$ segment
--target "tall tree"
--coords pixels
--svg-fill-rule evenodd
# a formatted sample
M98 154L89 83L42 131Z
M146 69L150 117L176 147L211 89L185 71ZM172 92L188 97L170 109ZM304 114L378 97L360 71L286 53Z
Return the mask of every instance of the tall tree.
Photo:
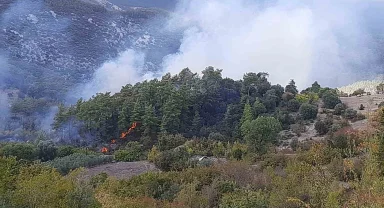
M298 93L297 86L296 88L295 82L292 78L291 80L287 86L285 88L285 92L289 92L295 95Z
M180 127L180 120L181 110L180 105L179 105L181 101L180 100L179 93L176 91L172 93L172 94L168 100L165 104L162 111L163 113L161 124L161 132L164 133L168 133L172 134L178 132Z
M147 105L145 108L145 113L142 120L143 136L148 136L152 138L156 137L158 131L159 121L156 115L155 108L151 105Z

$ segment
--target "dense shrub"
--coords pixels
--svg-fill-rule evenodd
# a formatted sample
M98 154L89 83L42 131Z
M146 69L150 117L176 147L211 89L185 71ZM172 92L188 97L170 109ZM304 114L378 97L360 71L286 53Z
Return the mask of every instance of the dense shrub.
M348 119L352 119L356 118L357 114L357 111L353 109L349 108L347 109L346 109L343 116L344 116L344 118Z
M40 165L41 164L35 164L35 165L24 167L20 170L16 184L16 188L13 193L12 200L14 207L37 207L41 208L60 207L65 208L73 207L96 208L100 207L98 203L94 197L92 188L85 183L78 182L78 172L75 172L67 176L63 177L57 171L52 168Z
M317 116L318 110L316 106L309 104L306 103L302 104L299 110L299 112L301 116L304 120L308 120L315 119Z
M357 89L359 90L355 90L352 94L353 96L362 95L366 92L365 91L364 89Z
M321 120L317 121L316 120L315 127L315 128L317 132L319 135L323 135L327 133L328 133L328 132L330 128L330 126L329 126L323 121L319 121Z
M156 158L160 155L160 152L156 146L153 146L150 151L149 151L147 156L147 160L151 162L155 162Z
M57 147L52 143L54 142L48 141L43 141L38 144L38 156L41 161L44 162L51 160L53 160L57 155Z
M225 136L220 133L216 132L213 132L209 134L208 139L208 140L217 141L224 141L226 140Z
M59 146L57 149L57 157L64 157L72 154L75 153L76 150L75 149L73 146L65 145L63 146Z
M336 105L334 109L334 114L337 115L342 115L346 109L347 108L345 104L341 103L340 103Z
M363 114L359 112L359 114L358 112L355 118L355 120L362 120L366 119L366 116Z
M141 145L137 142L129 142L124 149L117 150L114 154L116 160L118 161L131 162L140 160L145 159L145 156Z
M266 194L262 191L249 191L243 190L245 191L239 191L231 193L225 194L221 200L220 204L220 208L267 208L269 207L268 202L268 198Z
M323 103L324 103L324 107L330 109L334 109L337 104L341 103L341 101L336 93L335 93L331 91L328 91L324 93L322 97Z
M157 146L160 151L164 151L172 149L177 147L185 143L187 139L180 134L175 135L171 135L163 134L165 135L161 135L158 140L158 144Z
M295 99L291 99L293 100L289 100L287 104L287 109L291 112L297 112L299 110L300 106L301 105L299 101Z
M55 168L61 173L66 174L70 171L80 167L91 167L93 166L102 164L112 162L113 158L112 156L98 155L87 155L79 153L78 153L73 154L62 158L57 158L51 161L44 163Z
M17 158L19 160L24 159L22 160L27 160L32 161L38 159L39 153L39 152L36 146L31 144L25 143L11 143L4 145L0 150L0 154L3 156L13 156Z
M174 150L170 150L162 152L160 154L155 160L155 165L162 170L167 171L173 170L175 171L179 171L189 167L190 165L190 156L185 148L178 148Z

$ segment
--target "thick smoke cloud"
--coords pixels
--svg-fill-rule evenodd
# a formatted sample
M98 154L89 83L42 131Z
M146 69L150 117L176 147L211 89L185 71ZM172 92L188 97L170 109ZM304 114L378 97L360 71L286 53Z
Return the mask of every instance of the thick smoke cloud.
M134 50L129 49L121 54L118 58L105 63L95 72L92 80L88 83L79 87L76 91L75 95L84 99L88 99L97 93L111 92L112 94L120 91L122 87L129 83L135 83L143 80L152 78L152 74L141 74L141 70L144 64L144 54L135 52Z
M209 65L224 69L224 75L238 80L244 73L264 71L269 73L272 82L283 84L288 82L292 77L301 89L315 80L334 87L352 82L375 66L375 54L369 48L372 41L370 35L366 33L361 16L369 4L364 4L359 1L340 0L336 1L325 0L311 1L294 1L290 0L272 1L226 0L182 0L178 6L173 17L168 24L169 29L179 29L184 30L184 36L178 53L170 55L164 59L164 71L175 73L186 67L199 72ZM363 69L368 70L361 73L355 71Z

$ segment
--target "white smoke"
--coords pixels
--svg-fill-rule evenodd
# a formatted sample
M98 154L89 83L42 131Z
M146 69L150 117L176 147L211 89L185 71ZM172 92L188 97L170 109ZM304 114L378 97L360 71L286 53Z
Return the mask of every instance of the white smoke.
M84 99L89 99L93 95L97 93L101 93L110 92L113 94L120 91L122 87L129 83L135 83L143 80L152 78L152 74L141 74L140 72L143 67L144 61L144 54L140 54L130 49L121 54L117 59L104 63L95 73L91 82L79 87L76 91L79 93L75 93Z
M241 0L183 0L179 4L173 17L169 22L168 27L184 30L184 37L178 53L170 55L164 59L164 68L166 72L176 73L186 67L199 72L209 65L224 69L224 75L239 80L245 72L269 72L271 82L282 84L288 83L289 79L294 79L300 88L305 87L316 79L325 84L335 86L350 82L351 76L351 66L360 66L366 63L373 54L366 47L369 37L361 35L365 32L358 23L359 1L340 0L336 1L323 0L311 1L301 1L283 0L274 2Z
M332 87L338 87L369 77L360 77L379 67L375 63L377 56L370 48L372 41L363 20L362 13L367 11L372 1L352 0L309 0L305 1L291 0L278 0L274 1L262 0L180 0L173 14L166 24L166 28L173 31L181 31L183 35L178 53L167 55L163 60L163 73L169 72L175 74L187 67L196 72L201 72L205 67L210 66L223 69L223 75L235 79L241 79L246 72L266 72L270 74L270 81L283 85L294 79L301 90L317 80L320 84ZM140 81L152 76L143 77L139 72L143 71L144 55L129 49L116 60L104 64L95 74L92 82L81 88L83 97L88 98L97 92L118 92L123 85Z

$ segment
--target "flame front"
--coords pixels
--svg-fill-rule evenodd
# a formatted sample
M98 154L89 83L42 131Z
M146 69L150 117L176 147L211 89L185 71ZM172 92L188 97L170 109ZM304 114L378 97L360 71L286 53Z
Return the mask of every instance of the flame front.
M108 148L104 147L101 149L102 154L103 153L107 153L108 152Z
M128 131L122 133L120 137L122 139L123 139L133 131L137 126L137 122L134 122L130 128L129 127Z

